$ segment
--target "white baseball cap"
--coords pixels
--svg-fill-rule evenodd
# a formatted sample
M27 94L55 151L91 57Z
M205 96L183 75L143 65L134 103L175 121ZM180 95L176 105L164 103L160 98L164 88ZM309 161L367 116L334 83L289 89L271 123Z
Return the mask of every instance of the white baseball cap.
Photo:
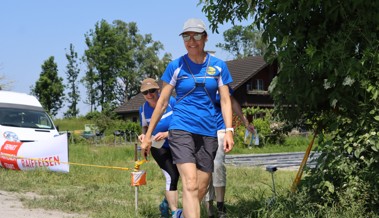
M179 35L181 35L186 32L195 32L199 33L206 32L206 28L205 24L201 19L195 18L190 18L184 23L183 30Z

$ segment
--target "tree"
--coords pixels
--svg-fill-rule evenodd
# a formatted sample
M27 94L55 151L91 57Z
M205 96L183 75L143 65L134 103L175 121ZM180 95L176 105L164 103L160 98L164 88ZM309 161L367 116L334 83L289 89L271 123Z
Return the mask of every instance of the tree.
M11 81L7 79L4 75L0 75L0 90L8 90L12 88L14 81ZM0 64L0 66L0 71L2 68Z
M64 91L63 78L58 77L58 72L57 65L54 61L54 57L52 56L45 61L41 67L42 71L38 81L36 81L35 86L32 90L32 94L36 96L41 103L44 108L54 117L58 112L58 110L62 108L64 99Z
M255 55L264 55L265 51L265 44L262 42L261 37L262 32L257 30L252 27L254 26L249 26L245 27L240 25L236 25L231 28L227 30L223 34L225 43L217 43L216 46L225 50L232 54L237 59Z
M168 54L164 54L162 60L159 59L158 54L160 50L163 50L163 45L158 41L154 41L151 34L142 35L138 34L138 28L136 23L127 23L117 20L113 22L120 39L118 49L124 56L124 63L121 62L118 69L119 82L117 87L119 91L118 99L118 103L122 103L126 100L128 100L139 93L140 83L145 77L153 77L151 78L159 77L172 57Z
M96 111L96 98L95 81L94 76L95 76L93 68L90 63L87 62L87 65L88 70L83 78L80 80L84 85L86 89L86 98L84 101L84 103L90 105L90 112L92 112ZM83 62L86 62L85 59L85 57L83 57Z
M0 90L10 90L12 88L14 81L11 81L7 79L4 75L0 75Z
M360 205L368 211L379 211L379 184L376 179L379 175L379 103L378 99L379 93L379 1L361 1L357 0L335 1L283 1L277 0L267 1L208 0L199 2L204 3L203 10L209 18L213 30L217 29L218 24L228 21L242 20L255 15L255 25L263 30L263 40L268 46L265 57L268 62L277 60L279 64L279 72L270 87L270 93L274 99L276 112L284 120L295 123L306 119L319 133L319 149L322 153L318 167L310 171L303 187L309 195L308 199L315 201L323 201L323 205L330 202L344 206Z
M74 51L74 47L71 43L69 53L65 54L68 61L68 63L66 67L67 69L66 73L68 82L67 87L69 89L68 96L67 100L69 104L68 109L64 114L65 117L75 117L79 114L79 110L77 107L78 103L80 99L80 93L78 88L77 81L80 71L79 66L77 62L78 56L76 52Z
M135 22L127 23L116 19L111 25L104 20L95 24L95 29L86 34L86 43L88 48L85 52L85 59L87 63L91 68L84 80L90 79L94 82L87 81L87 85L92 84L91 90L96 90L94 97L97 105L100 106L102 111L107 111L112 110L117 106L139 93L140 82L147 76L153 77L158 76L163 72L164 63L169 55L166 53L161 61L158 57L158 52L163 49L163 45L159 42L153 40L151 34L143 35L139 34L137 26Z

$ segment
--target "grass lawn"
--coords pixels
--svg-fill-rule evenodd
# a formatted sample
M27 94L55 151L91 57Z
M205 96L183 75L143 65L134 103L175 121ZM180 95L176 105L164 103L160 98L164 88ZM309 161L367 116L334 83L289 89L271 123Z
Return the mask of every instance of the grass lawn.
M36 171L16 171L0 168L0 181L2 181L1 190L22 193L32 192L40 196L36 198L30 198L26 197L22 199L24 205L31 208L42 208L89 215L89 217L101 218L118 217L159 217L158 206L163 197L165 182L163 174L153 159L142 165L141 170L147 171L147 185L138 187L138 211L135 210L135 198L136 188L131 186L131 175L134 165L134 144L128 144L120 138L116 138L111 134L105 136L101 141L87 140L76 134L69 144L69 161L73 163L89 164L93 165L123 167L130 168L130 170L118 170L109 168L91 167L71 164L69 173L59 173L40 170ZM227 176L226 207L230 217L260 217L262 209L267 208L267 202L273 195L271 174L261 168L227 166ZM275 145L255 146L249 149L244 145L237 142L231 154L266 153L292 152L305 151L311 139L310 137L289 137L283 145ZM275 174L276 189L279 194L288 192L296 175L296 171L279 170ZM88 121L57 120L62 130L81 130ZM206 217L205 209L202 209L202 217ZM182 185L179 181L179 191Z
M141 169L147 171L147 185L138 187L138 211L135 211L135 192L136 188L131 186L130 182L132 170L120 170L74 165L70 165L70 172L65 174L40 170L36 171L16 171L0 168L0 181L2 181L2 190L22 193L31 192L38 194L39 198L26 198L22 199L24 205L31 208L39 208L52 209L83 214L87 214L91 217L159 217L158 206L163 197L165 180L161 171L153 160L141 165ZM230 217L246 217L253 216L260 208L265 207L267 200L273 196L271 174L260 168L248 168L227 166L227 173L228 182L226 196L226 206ZM127 167L132 169L134 165L134 145L110 146L83 143L69 145L70 162L107 166ZM277 193L285 192L289 190L296 173L295 171L277 171L275 175ZM202 212L205 217L205 211Z

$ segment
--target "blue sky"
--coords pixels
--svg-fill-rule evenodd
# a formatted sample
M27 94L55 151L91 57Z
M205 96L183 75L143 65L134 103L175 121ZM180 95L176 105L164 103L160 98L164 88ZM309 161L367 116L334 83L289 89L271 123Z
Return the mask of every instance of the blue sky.
M66 80L66 69L67 61L65 56L71 43L75 46L75 50L81 57L86 48L84 35L94 28L96 23L103 19L110 23L115 20L121 20L125 22L136 22L139 29L140 34L152 34L153 40L161 42L164 46L164 51L172 54L174 58L186 53L182 40L178 35L181 31L184 22L189 18L202 18L208 26L208 21L201 10L201 6L197 6L198 0L181 1L177 0L145 1L109 0L105 1L95 0L66 0L62 1L46 0L3 0L0 5L0 25L1 29L0 52L0 75L4 77L6 82L13 82L8 90L29 93L30 88L38 79L41 72L41 66L50 56L54 56L58 69L59 76ZM218 35L209 31L209 39L206 45L207 50L216 51L216 56L224 60L230 60L233 56L215 47L217 43L223 42L222 32L232 27L231 23L220 26ZM89 106L80 103L80 114L86 114L89 110ZM84 64L81 68L80 78L84 76ZM81 86L82 99L84 99L85 91ZM61 114L67 109L62 109Z

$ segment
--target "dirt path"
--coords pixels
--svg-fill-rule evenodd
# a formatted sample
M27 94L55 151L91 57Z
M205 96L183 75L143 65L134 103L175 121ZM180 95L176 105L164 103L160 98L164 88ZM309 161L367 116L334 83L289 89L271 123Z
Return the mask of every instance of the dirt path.
M59 211L53 211L41 209L29 209L23 206L20 200L21 197L28 197L27 194L21 194L12 192L0 191L0 217L15 218L84 218L85 216L77 214L72 214L66 213Z

